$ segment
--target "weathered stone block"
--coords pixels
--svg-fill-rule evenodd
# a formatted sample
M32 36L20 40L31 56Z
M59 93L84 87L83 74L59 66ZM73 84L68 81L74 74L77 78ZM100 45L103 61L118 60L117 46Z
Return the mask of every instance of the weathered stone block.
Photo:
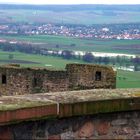
M48 140L61 140L61 136L58 134L59 135L54 135L48 136Z
M99 135L107 135L108 132L110 128L110 122L105 121L103 122L99 122L99 124L97 124L96 128L97 127L98 136Z
M111 125L114 125L112 126L117 125L115 126L120 125L125 125L129 122L128 121L127 119L116 119L118 120L113 120L111 123Z
M133 136L133 139L138 139L139 140L140 138L140 134L137 134Z
M117 134L122 135L126 135L131 134L135 131L131 128L133 127L129 127L127 126L125 127L121 127L117 130Z
M79 138L88 138L92 136L93 135L94 135L95 128L94 124L90 121L87 122L78 130L77 135Z
M74 138L74 133L72 131L68 131L66 132L61 134L61 140L73 140Z

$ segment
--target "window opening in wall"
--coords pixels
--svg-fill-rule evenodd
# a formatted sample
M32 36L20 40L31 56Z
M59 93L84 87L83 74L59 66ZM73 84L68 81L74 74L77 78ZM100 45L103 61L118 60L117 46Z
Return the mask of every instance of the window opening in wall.
M29 89L29 85L26 85L26 88Z
M6 84L7 82L6 74L5 76L3 73L2 78L2 84Z
M39 86L38 85L37 78L34 78L33 85L35 87Z
M100 71L96 71L95 78L96 81L101 81L101 72Z

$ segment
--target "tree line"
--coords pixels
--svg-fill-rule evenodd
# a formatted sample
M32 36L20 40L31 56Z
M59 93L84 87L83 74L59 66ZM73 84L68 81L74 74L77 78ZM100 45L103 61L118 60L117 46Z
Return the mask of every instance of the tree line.
M83 56L79 54L80 55L76 55L74 51L64 50L60 53L60 51L56 50L48 50L47 48L43 48L35 46L31 44L16 44L4 43L0 43L0 48L2 51L6 51L11 52L18 51L24 53L32 54L49 55L53 56L62 57L64 59L71 60L69 59L82 60L85 62L90 63L100 64L122 66L126 67L133 66L135 71L140 71L140 57L138 56L134 58L132 57L123 56L111 57L95 57L92 53L88 52L83 55ZM9 54L9 59L13 59L14 57L10 55Z

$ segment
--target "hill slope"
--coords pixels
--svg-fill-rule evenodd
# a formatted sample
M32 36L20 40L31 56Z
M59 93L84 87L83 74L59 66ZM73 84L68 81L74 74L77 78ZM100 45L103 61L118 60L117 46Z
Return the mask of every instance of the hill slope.
M38 23L44 23L48 22L53 23L60 23L79 24L89 25L94 24L100 24L121 23L140 23L140 5L16 5L0 4L0 19L1 23L19 22Z

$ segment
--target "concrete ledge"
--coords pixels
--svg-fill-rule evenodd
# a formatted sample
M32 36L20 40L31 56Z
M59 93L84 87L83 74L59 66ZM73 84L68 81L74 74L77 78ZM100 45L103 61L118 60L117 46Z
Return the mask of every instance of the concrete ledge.
M2 125L14 123L21 121L26 121L39 119L51 117L66 117L84 115L103 113L106 113L122 111L127 111L140 110L140 89L111 89L113 90L107 89L93 89L95 90L91 90L71 91L65 92L47 93L41 94L14 96L8 96L0 97L0 125Z
M57 104L51 101L47 100L44 102L40 100L41 101L35 100L30 101L32 100L23 99L22 96L16 98L16 96L13 96L9 97L1 97L0 100L0 125L3 125L11 123L15 123L23 121L34 120L44 118L56 117L57 115Z
M0 125L4 125L10 123L15 123L23 121L33 120L42 119L40 118L45 118L56 117L57 109L56 105L46 105L48 106L44 106L29 108L21 109L9 111L0 112Z
M140 98L131 99L117 99L97 101L77 102L79 103L65 104L66 103L60 104L60 110L59 117L66 117L84 115L88 115L102 113L108 113L122 111L123 111L140 110Z

